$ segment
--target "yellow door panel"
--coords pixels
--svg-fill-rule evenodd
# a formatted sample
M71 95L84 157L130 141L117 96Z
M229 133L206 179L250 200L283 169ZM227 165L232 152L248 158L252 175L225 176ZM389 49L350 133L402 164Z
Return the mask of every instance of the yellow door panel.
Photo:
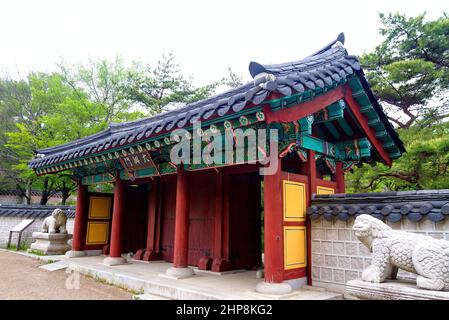
M108 244L109 222L88 222L87 231L86 241L86 245L104 244Z
M286 270L290 269L306 267L307 263L307 255L306 232L306 227L302 226L284 226L284 267Z
M319 186L317 186L317 194L319 194L320 196L320 194L324 195L329 194L334 194L335 192L336 191L332 188L325 187Z
M89 219L108 219L110 218L111 206L112 199L109 197L98 197L92 196L91 198L90 196L89 215Z
M284 180L283 183L283 213L284 221L305 221L306 205L306 193L305 184L301 183Z

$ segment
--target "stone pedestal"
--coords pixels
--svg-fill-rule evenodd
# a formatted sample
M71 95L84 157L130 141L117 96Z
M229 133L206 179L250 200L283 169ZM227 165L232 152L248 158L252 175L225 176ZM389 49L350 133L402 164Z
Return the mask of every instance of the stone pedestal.
M264 281L257 284L255 289L258 293L274 295L281 295L288 294L292 292L292 288L291 285L286 282L278 283L269 283Z
M104 258L103 263L108 266L111 266L122 265L127 263L127 260L124 258L120 256L121 257L109 257L111 256Z
M65 253L66 258L75 258L82 257L86 256L86 252L84 251L77 251L71 250Z
M365 282L361 280L351 280L346 283L346 287L345 294L361 299L380 300L449 300L449 292L445 291L434 291L422 289L417 289L415 281L403 280L390 280L383 283L375 283Z
M35 232L31 235L36 242L32 243L30 249L32 250L36 250L41 252L45 255L64 255L67 251L71 250L71 246L67 242L72 238L72 234L50 233Z
M190 268L189 267L181 268L172 267L166 270L166 274L171 277L173 277L177 279L181 279L190 277L194 275L194 271Z

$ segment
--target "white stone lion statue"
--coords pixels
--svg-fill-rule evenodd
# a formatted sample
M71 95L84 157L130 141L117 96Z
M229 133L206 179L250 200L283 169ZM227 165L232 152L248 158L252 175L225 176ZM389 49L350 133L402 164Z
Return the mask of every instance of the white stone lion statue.
M58 208L52 212L51 216L45 218L42 226L41 231L43 233L56 233L65 234L67 233L66 224L67 219L66 214L63 210L62 210Z
M435 239L431 237L403 231L394 230L385 224L380 220L368 215L364 214L356 217L353 227L356 236L372 253L372 264L362 272L362 280L368 282L380 283L388 279L395 279L399 268L418 275L416 281L418 288L433 290L442 290L449 291L449 241Z

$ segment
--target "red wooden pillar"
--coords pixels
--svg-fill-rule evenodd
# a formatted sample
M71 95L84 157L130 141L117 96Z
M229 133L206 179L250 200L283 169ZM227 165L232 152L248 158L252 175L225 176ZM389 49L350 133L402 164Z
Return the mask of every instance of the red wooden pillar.
M264 282L259 283L256 287L256 291L261 293L278 294L285 294L292 291L291 286L284 282L284 253L283 222L282 181L281 160L279 158L275 173L271 175L264 175Z
M213 253L214 257L222 258L222 244L223 206L223 196L222 198L223 190L223 175L221 171L219 171L216 176L215 193L215 205L214 228L214 240Z
M188 174L181 165L178 170L177 175L176 198L175 223L174 246L173 263L173 267L167 270L167 274L179 278L187 277L193 274L192 269L188 268L188 252L189 230L189 179Z
M311 198L314 193L316 193L317 183L316 179L317 179L316 161L315 156L315 152L311 150L308 150L307 157L307 161L306 166L307 164L308 186L308 193L306 207L310 207ZM311 262L312 261L311 256L311 222L309 217L307 215L307 280L309 285L313 284L312 283Z
M214 191L215 200L214 221L213 236L212 257L208 256L202 256L198 263L198 269L203 270L224 271L221 267L223 259L222 258L222 243L223 209L223 200L222 196L223 186L223 175L222 171L218 171L215 176L215 193ZM214 262L216 264L213 266Z
M231 176L228 172L224 172L223 181L223 208L222 215L223 213L222 238L222 255L225 260L230 261L230 235L229 237L230 229L230 204L231 198L230 194L231 190Z
M151 187L148 194L148 212L147 219L148 223L147 228L147 241L145 249L141 259L147 261L159 260L160 256L158 242L156 238L159 233L157 229L158 225L158 214L157 210L160 205L158 202L159 186L159 180L156 180L151 183Z
M229 192L228 194L230 178L228 174L222 172L224 171L219 171L216 176L215 193L215 205L214 230L213 261L212 259L211 270L215 272L220 272L227 271L232 269L232 264L229 260L229 248L228 229L229 225L228 221L229 213Z
M281 168L280 160L277 171L272 175L265 175L264 178L264 253L265 275L265 282L272 283L279 283L283 282L283 239L282 224L283 220L282 213L282 191Z
M153 180L149 185L148 195L147 216L147 231L146 244L145 248L137 250L135 256L134 254L134 259L139 260L152 261L156 260L160 260L159 243L160 242L156 239L159 235L158 226L158 213L157 211L160 206L158 202L159 190L159 180Z
M78 182L77 189L77 195L75 216L73 236L72 245L72 250L67 253L67 257L83 256L84 254L83 250L85 237L85 233L87 222L87 206L88 196L87 191L88 187L80 182Z
M124 203L125 186L123 181L117 176L114 187L114 202L113 209L111 234L110 247L110 256L104 259L104 263L108 265L116 265L126 263L126 259L121 257L122 231L122 227Z
M336 168L335 179L337 187L335 188L337 189L336 192L339 193L345 193L345 183L343 167L343 163L341 162L336 162Z

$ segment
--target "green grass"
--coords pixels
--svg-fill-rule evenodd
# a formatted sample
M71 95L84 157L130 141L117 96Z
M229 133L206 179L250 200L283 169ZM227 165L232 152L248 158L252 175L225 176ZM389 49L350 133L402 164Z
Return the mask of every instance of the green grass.
M30 247L30 246L31 245L26 242L22 242L19 250L18 251L27 252ZM8 250L15 251L17 251L17 246L16 244L10 244L10 246L9 247L5 246L4 248Z
M42 251L34 249L31 249L26 252L33 254L34 254L38 256L43 256L45 255Z
M134 295L139 295L144 293L144 292L143 288L139 290L137 290L131 289L125 286L121 285L114 284L107 280L99 277L96 275L94 276L90 274L89 275L85 275L91 278L97 282L102 284L118 288L126 291L133 294Z

